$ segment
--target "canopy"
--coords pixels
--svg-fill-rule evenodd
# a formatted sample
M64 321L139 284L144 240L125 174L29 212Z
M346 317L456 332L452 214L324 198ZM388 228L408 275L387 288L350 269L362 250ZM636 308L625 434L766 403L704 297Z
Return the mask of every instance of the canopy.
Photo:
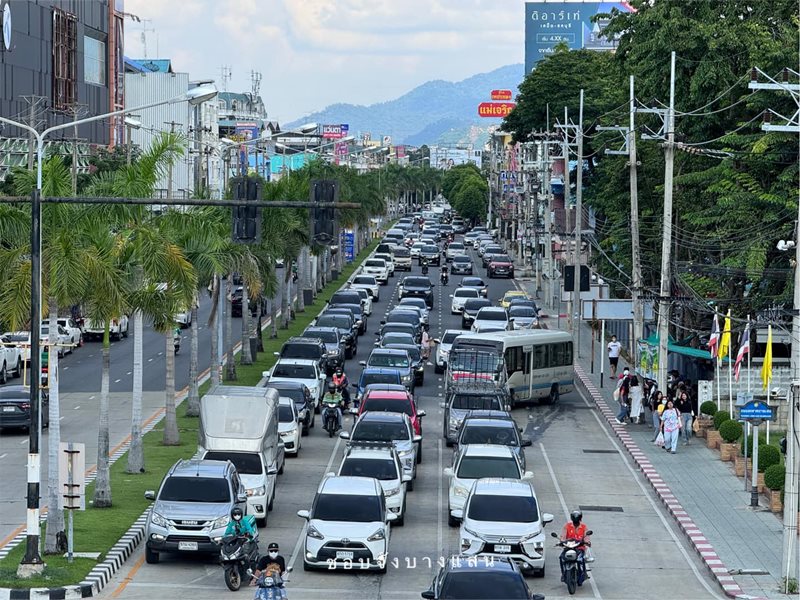
M713 360L710 351L698 349L683 345L683 343L687 343L691 338L677 342L670 336L668 339L668 352L679 354L702 360ZM651 346L658 346L660 341L658 335L654 333L648 338L640 341ZM724 357L723 362L731 360L729 357Z

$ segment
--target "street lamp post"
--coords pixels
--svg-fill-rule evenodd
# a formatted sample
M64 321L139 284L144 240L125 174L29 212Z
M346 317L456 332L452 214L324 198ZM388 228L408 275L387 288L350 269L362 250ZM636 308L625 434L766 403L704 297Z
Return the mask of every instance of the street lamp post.
M41 573L45 567L39 551L40 491L41 465L40 450L40 386L41 368L40 337L34 329L41 323L41 215L42 165L45 137L56 131L167 104L184 102L199 104L216 96L217 90L212 86L199 86L178 97L99 115L51 127L40 133L30 126L2 117L0 121L27 131L37 140L37 170L36 187L32 194L31 211L31 304L30 308L31 338L30 361L30 402L31 424L29 431L29 450L27 462L27 496L26 551L18 570L18 577L30 577Z

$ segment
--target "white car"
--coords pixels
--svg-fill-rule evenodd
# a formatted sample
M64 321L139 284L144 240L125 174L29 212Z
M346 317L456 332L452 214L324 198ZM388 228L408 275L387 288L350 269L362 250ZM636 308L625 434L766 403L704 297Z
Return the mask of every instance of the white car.
M376 479L369 477L344 477L334 476L323 479L318 488L311 510L300 510L296 514L307 521L303 557L304 571L319 568L329 570L341 568L358 572L369 569L385 573L387 568L391 523L397 520L397 515L387 510L383 488Z
M421 250L427 244L421 241L417 241L411 246L410 251L412 258L419 258Z
M395 266L393 256L391 253L378 253L376 252L373 256L374 259L383 259L386 263L388 267L390 277L393 277L395 272Z
M109 326L110 339L119 339L128 337L128 328L129 324L127 315L122 315L119 317L113 318ZM106 324L102 321L95 321L91 319L86 319L84 329L84 336L87 338L94 338L102 340Z
M473 246L479 237L481 233L473 231L468 233L464 237L464 242L465 246Z
M396 269L399 270L411 271L412 265L412 258L409 249L404 246L394 246L392 258Z
M284 453L298 457L301 446L301 442L302 428L299 422L299 416L294 402L291 398L285 397L280 397L279 402L279 414L278 431L281 441L284 445Z
M403 526L406 507L407 482L411 480L409 475L404 474L403 469L396 450L392 442L350 442L338 472L338 476L373 477L379 481L383 489L387 508L398 517L394 525Z
M75 320L69 317L59 317L57 320L58 325L64 328L69 336L70 342L76 346L81 346L83 342L83 332L81 328ZM50 320L45 320L42 324L48 324Z
M0 337L0 383L4 384L7 383L9 376L19 377L22 375L23 363L23 359L20 347L5 334Z
M373 298L366 289L360 288L354 288L361 298L361 304L364 308L364 313L368 316L372 315Z
M451 303L451 314L462 314L464 307L464 305L468 299L481 297L478 289L471 287L458 287L450 297L452 298Z
M326 376L324 372L320 370L317 360L313 359L279 359L272 369L261 374L267 378L268 384L283 381L291 381L303 383L308 388L317 413L324 391Z
M472 324L471 332L477 333L495 331L505 331L509 329L509 325L508 314L505 308L497 307L484 307L479 310Z
M361 288L366 289L371 296L374 302L378 302L380 299L380 284L374 276L370 275L357 275L352 279L350 286L352 288Z
M535 492L530 482L503 478L482 478L473 484L463 511L454 511L462 517L460 533L462 555L490 558L509 558L517 564L523 573L529 573L540 577L545 575L545 539L544 526L553 521L553 514L541 513Z
M31 356L30 347L31 341L30 332L26 331L4 332L3 337L7 342L16 346L19 352L20 357L23 362L26 363L30 362L30 354Z
M466 254L466 249L463 243L459 242L452 242L447 246L446 255L446 261L452 261L455 256L464 255Z
M62 357L66 354L73 352L73 347L70 342L70 337L66 330L58 324L56 340L58 357ZM50 329L49 322L42 324L40 330L40 338L43 343L48 343L50 336Z
M362 270L362 274L374 276L377 281L382 285L388 284L389 274L389 268L385 260L378 258L370 258L365 261Z
M459 335L463 333L463 331L459 329L449 329L444 331L441 337L435 340L437 344L434 363L436 373L439 374L444 373L447 367L450 350L455 339Z
M484 444L470 444L459 447L454 457L453 467L444 468L444 475L450 477L448 496L448 524L453 527L457 526L463 517L463 512L466 501L473 484L476 480L486 477L497 477L520 480L524 479L529 480L533 478L532 472L524 472L517 456L511 448L507 446Z

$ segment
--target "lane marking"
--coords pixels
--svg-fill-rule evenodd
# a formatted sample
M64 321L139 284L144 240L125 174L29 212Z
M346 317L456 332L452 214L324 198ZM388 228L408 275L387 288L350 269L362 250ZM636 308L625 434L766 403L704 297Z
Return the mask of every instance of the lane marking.
M4 454L0 455L0 460L6 457L7 455L7 453L2 453Z
M444 477L443 470L443 458L442 439L438 438L438 490L437 519L437 548L440 556L444 556L443 537L443 481ZM439 566L432 563L431 568Z
M140 557L131 569L128 574L112 593L111 598L117 598L125 589L132 581L135 576L144 563L145 559L144 555Z
M121 379L117 379L113 382L116 383L122 382L121 381Z
M78 410L80 409L80 405L78 405L74 407L73 410Z

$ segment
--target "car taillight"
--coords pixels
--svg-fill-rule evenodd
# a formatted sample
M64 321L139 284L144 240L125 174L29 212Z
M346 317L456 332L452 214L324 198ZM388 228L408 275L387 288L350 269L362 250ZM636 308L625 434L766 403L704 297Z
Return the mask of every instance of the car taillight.
M20 407L24 410L29 410L30 408L30 404L28 403L21 403Z

